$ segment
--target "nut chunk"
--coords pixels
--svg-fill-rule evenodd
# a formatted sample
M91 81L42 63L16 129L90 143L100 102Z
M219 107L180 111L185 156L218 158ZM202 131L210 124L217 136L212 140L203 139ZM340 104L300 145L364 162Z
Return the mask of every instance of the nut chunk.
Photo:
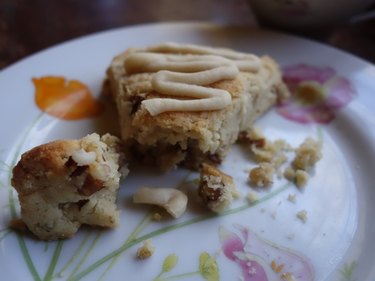
M171 215L175 218L177 218L183 215L186 209L188 200L186 195L181 191L177 189L171 188L157 188L141 187L133 197L133 202L136 203L156 205L163 208Z
M119 139L108 134L101 137L97 134L92 134L77 140L59 140L38 146L23 154L18 164L14 167L13 172L12 184L17 191L21 207L21 217L30 231L43 240L63 239L71 236L77 231L81 224L95 225L105 227L113 227L118 224L119 214L115 203L117 191L119 187L121 158L118 152Z
M200 172L199 195L208 208L217 213L224 211L230 205L233 200L238 194L235 184L232 177L222 172L218 169L212 166L207 164L203 164Z

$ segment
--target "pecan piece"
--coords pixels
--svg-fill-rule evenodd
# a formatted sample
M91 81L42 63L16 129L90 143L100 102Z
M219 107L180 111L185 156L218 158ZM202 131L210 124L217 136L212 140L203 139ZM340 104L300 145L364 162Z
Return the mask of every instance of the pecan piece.
M82 186L78 191L79 194L85 196L89 196L100 190L104 187L103 182L100 180L96 179L89 174L86 178Z

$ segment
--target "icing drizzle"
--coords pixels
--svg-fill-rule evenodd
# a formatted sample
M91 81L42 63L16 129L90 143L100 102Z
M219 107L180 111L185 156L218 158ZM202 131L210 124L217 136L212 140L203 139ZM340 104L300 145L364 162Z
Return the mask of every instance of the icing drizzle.
M151 115L154 116L164 112L173 111L194 111L217 110L222 109L231 104L231 94L225 90L207 87L207 85L223 80L236 78L240 71L256 72L259 70L261 63L260 59L254 55L237 52L231 50L199 46L186 44L165 43L143 49L138 49L134 52L129 54L125 61L124 65L127 73L131 74L147 72L155 73L152 78L152 86L154 90L161 94L171 96L167 98L155 98L142 101L142 103ZM173 96L176 97L191 98L189 99L179 99L169 98Z

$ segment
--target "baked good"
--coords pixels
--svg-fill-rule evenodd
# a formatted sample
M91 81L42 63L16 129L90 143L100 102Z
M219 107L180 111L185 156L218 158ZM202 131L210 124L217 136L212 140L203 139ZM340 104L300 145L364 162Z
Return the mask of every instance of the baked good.
M18 163L13 170L12 184L17 191L21 208L21 217L30 231L42 240L49 240L66 238L71 236L77 231L81 224L85 224L106 227L113 227L117 225L119 220L119 212L116 206L116 197L119 186L121 161L123 163L123 158L119 152L119 138L107 134L101 137L95 133L76 140L59 140L38 146L24 153ZM126 174L126 169L121 170Z
M258 187L268 187L273 184L273 178L275 170L272 164L268 162L260 162L258 166L250 170L249 177L249 181L251 185Z
M202 162L218 164L223 160L231 144L235 142L241 132L250 130L255 120L280 99L287 97L289 93L281 78L281 74L275 61L268 56L260 57L227 49L205 47L194 45L170 43L165 43L149 47L128 49L114 58L107 71L107 76L110 86L110 90L117 107L122 138L124 142L127 156L155 164L165 170L174 168L178 163L197 170Z
M212 211L218 213L222 212L229 207L234 199L239 196L236 186L232 177L226 174L215 167L214 166L203 163L200 172L200 177L198 193L204 204Z

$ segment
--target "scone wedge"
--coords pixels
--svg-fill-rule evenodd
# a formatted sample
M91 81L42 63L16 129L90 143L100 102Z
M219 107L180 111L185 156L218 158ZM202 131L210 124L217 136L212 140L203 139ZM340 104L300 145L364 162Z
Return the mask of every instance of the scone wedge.
M107 71L107 80L118 111L122 139L125 144L127 156L152 163L165 170L175 167L180 164L197 170L202 162L218 164L225 158L230 146L238 139L239 133L250 130L255 120L276 103L277 100L287 97L289 93L282 80L278 65L269 57L260 57L250 54L236 52L232 50L185 44L165 43L149 47L128 49L114 58Z

